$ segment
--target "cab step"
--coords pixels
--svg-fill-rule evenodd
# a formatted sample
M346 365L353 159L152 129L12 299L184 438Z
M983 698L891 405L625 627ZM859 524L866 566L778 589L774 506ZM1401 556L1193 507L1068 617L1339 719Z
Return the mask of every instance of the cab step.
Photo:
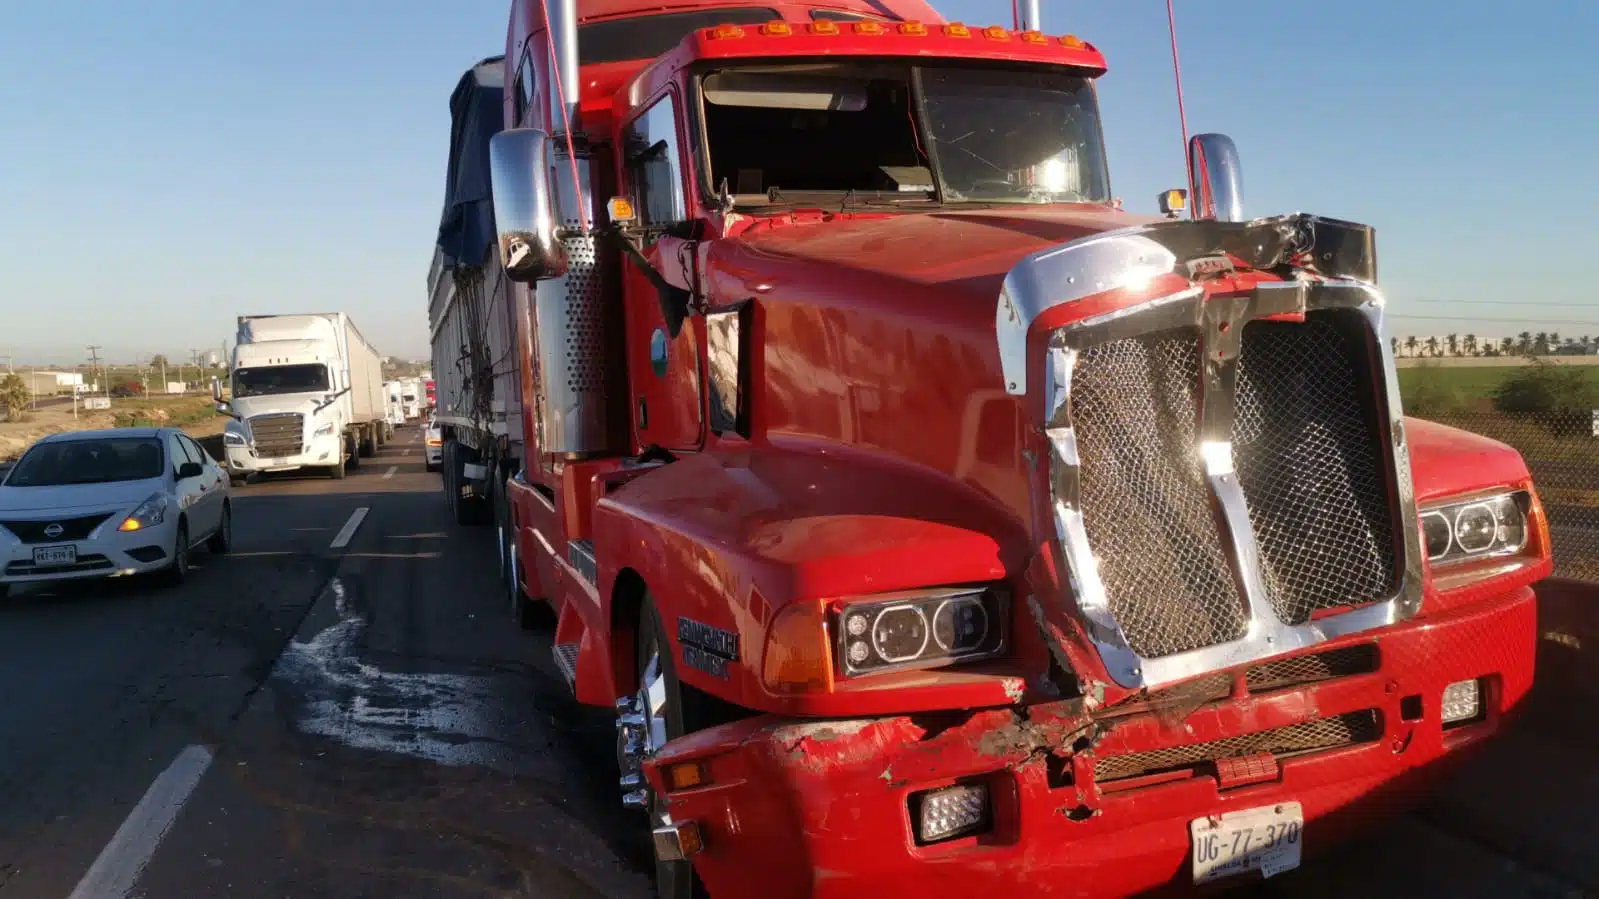
M552 652L555 665L563 677L569 689L575 691L575 672L579 650L579 643L554 643Z

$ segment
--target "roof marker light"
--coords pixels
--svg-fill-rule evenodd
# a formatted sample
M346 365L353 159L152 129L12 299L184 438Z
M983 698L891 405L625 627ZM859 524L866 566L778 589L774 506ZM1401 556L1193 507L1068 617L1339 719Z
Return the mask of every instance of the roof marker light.
M908 21L899 25L899 30L902 34L914 36L926 36L928 33L927 27L922 23L914 21Z
M854 32L857 34L880 35L885 33L885 29L881 23L874 21L867 20L854 23Z
M1035 44L1046 44L1048 41L1047 37L1040 32L1035 30L1021 32L1020 36L1023 42Z
M1083 49L1087 47L1086 43L1074 35L1067 35L1060 38L1060 42L1069 49Z
M709 36L714 39L732 39L743 38L745 35L744 30L739 26L731 24L724 24L715 27Z
M839 28L837 22L829 20L821 20L810 23L809 28L812 34L825 35L835 35L839 33Z
M779 20L775 20L759 26L761 34L768 36L789 36L792 32L790 25L783 21Z
M1009 39L1010 35L1009 31L999 26L990 26L982 30L984 37L993 40L1004 41Z
M945 36L956 38L968 38L972 35L970 29L962 23L957 22L945 25L944 30Z

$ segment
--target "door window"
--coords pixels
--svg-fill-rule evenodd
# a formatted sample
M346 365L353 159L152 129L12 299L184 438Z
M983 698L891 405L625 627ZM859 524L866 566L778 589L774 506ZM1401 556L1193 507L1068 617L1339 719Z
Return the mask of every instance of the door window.
M629 124L623 137L626 166L631 183L634 205L640 224L658 226L684 221L687 216L683 187L682 168L673 93L668 92Z

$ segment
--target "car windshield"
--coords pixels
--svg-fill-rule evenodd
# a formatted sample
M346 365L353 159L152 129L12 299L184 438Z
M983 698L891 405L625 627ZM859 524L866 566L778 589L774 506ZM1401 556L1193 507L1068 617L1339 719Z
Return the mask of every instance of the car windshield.
M804 194L831 194L844 204L1011 203L1110 202L1110 189L1092 80L1066 70L1002 69L947 65L917 67L880 61L742 66L711 71L700 80L712 187L726 191L740 207L829 200Z
M325 366L318 364L299 364L236 369L233 378L233 396L241 397L293 393L325 392L329 389L328 374Z
M160 477L165 471L162 444L158 439L143 437L113 437L76 439L39 444L27 452L11 471L4 483L6 487L41 487L145 480Z

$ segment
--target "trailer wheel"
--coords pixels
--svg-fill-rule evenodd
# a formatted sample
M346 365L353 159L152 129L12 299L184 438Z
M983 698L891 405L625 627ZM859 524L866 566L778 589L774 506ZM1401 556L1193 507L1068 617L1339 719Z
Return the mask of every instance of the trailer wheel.
M643 756L660 750L666 743L707 726L697 692L680 684L664 625L652 597L646 591L637 632L637 692L631 699L631 710L642 723L636 727L622 722L618 726L618 755L624 781L631 775L640 775ZM656 857L655 884L659 899L708 899L708 893L689 861L663 861ZM632 805L641 790L650 830L672 823L666 804L646 783L628 797Z
M361 454L357 435L352 434L347 437L345 443L345 449L347 457L347 468L351 470L358 470L360 467L360 458Z
M357 451L359 456L369 458L375 456L377 447L377 439L370 426L363 426L357 438Z

